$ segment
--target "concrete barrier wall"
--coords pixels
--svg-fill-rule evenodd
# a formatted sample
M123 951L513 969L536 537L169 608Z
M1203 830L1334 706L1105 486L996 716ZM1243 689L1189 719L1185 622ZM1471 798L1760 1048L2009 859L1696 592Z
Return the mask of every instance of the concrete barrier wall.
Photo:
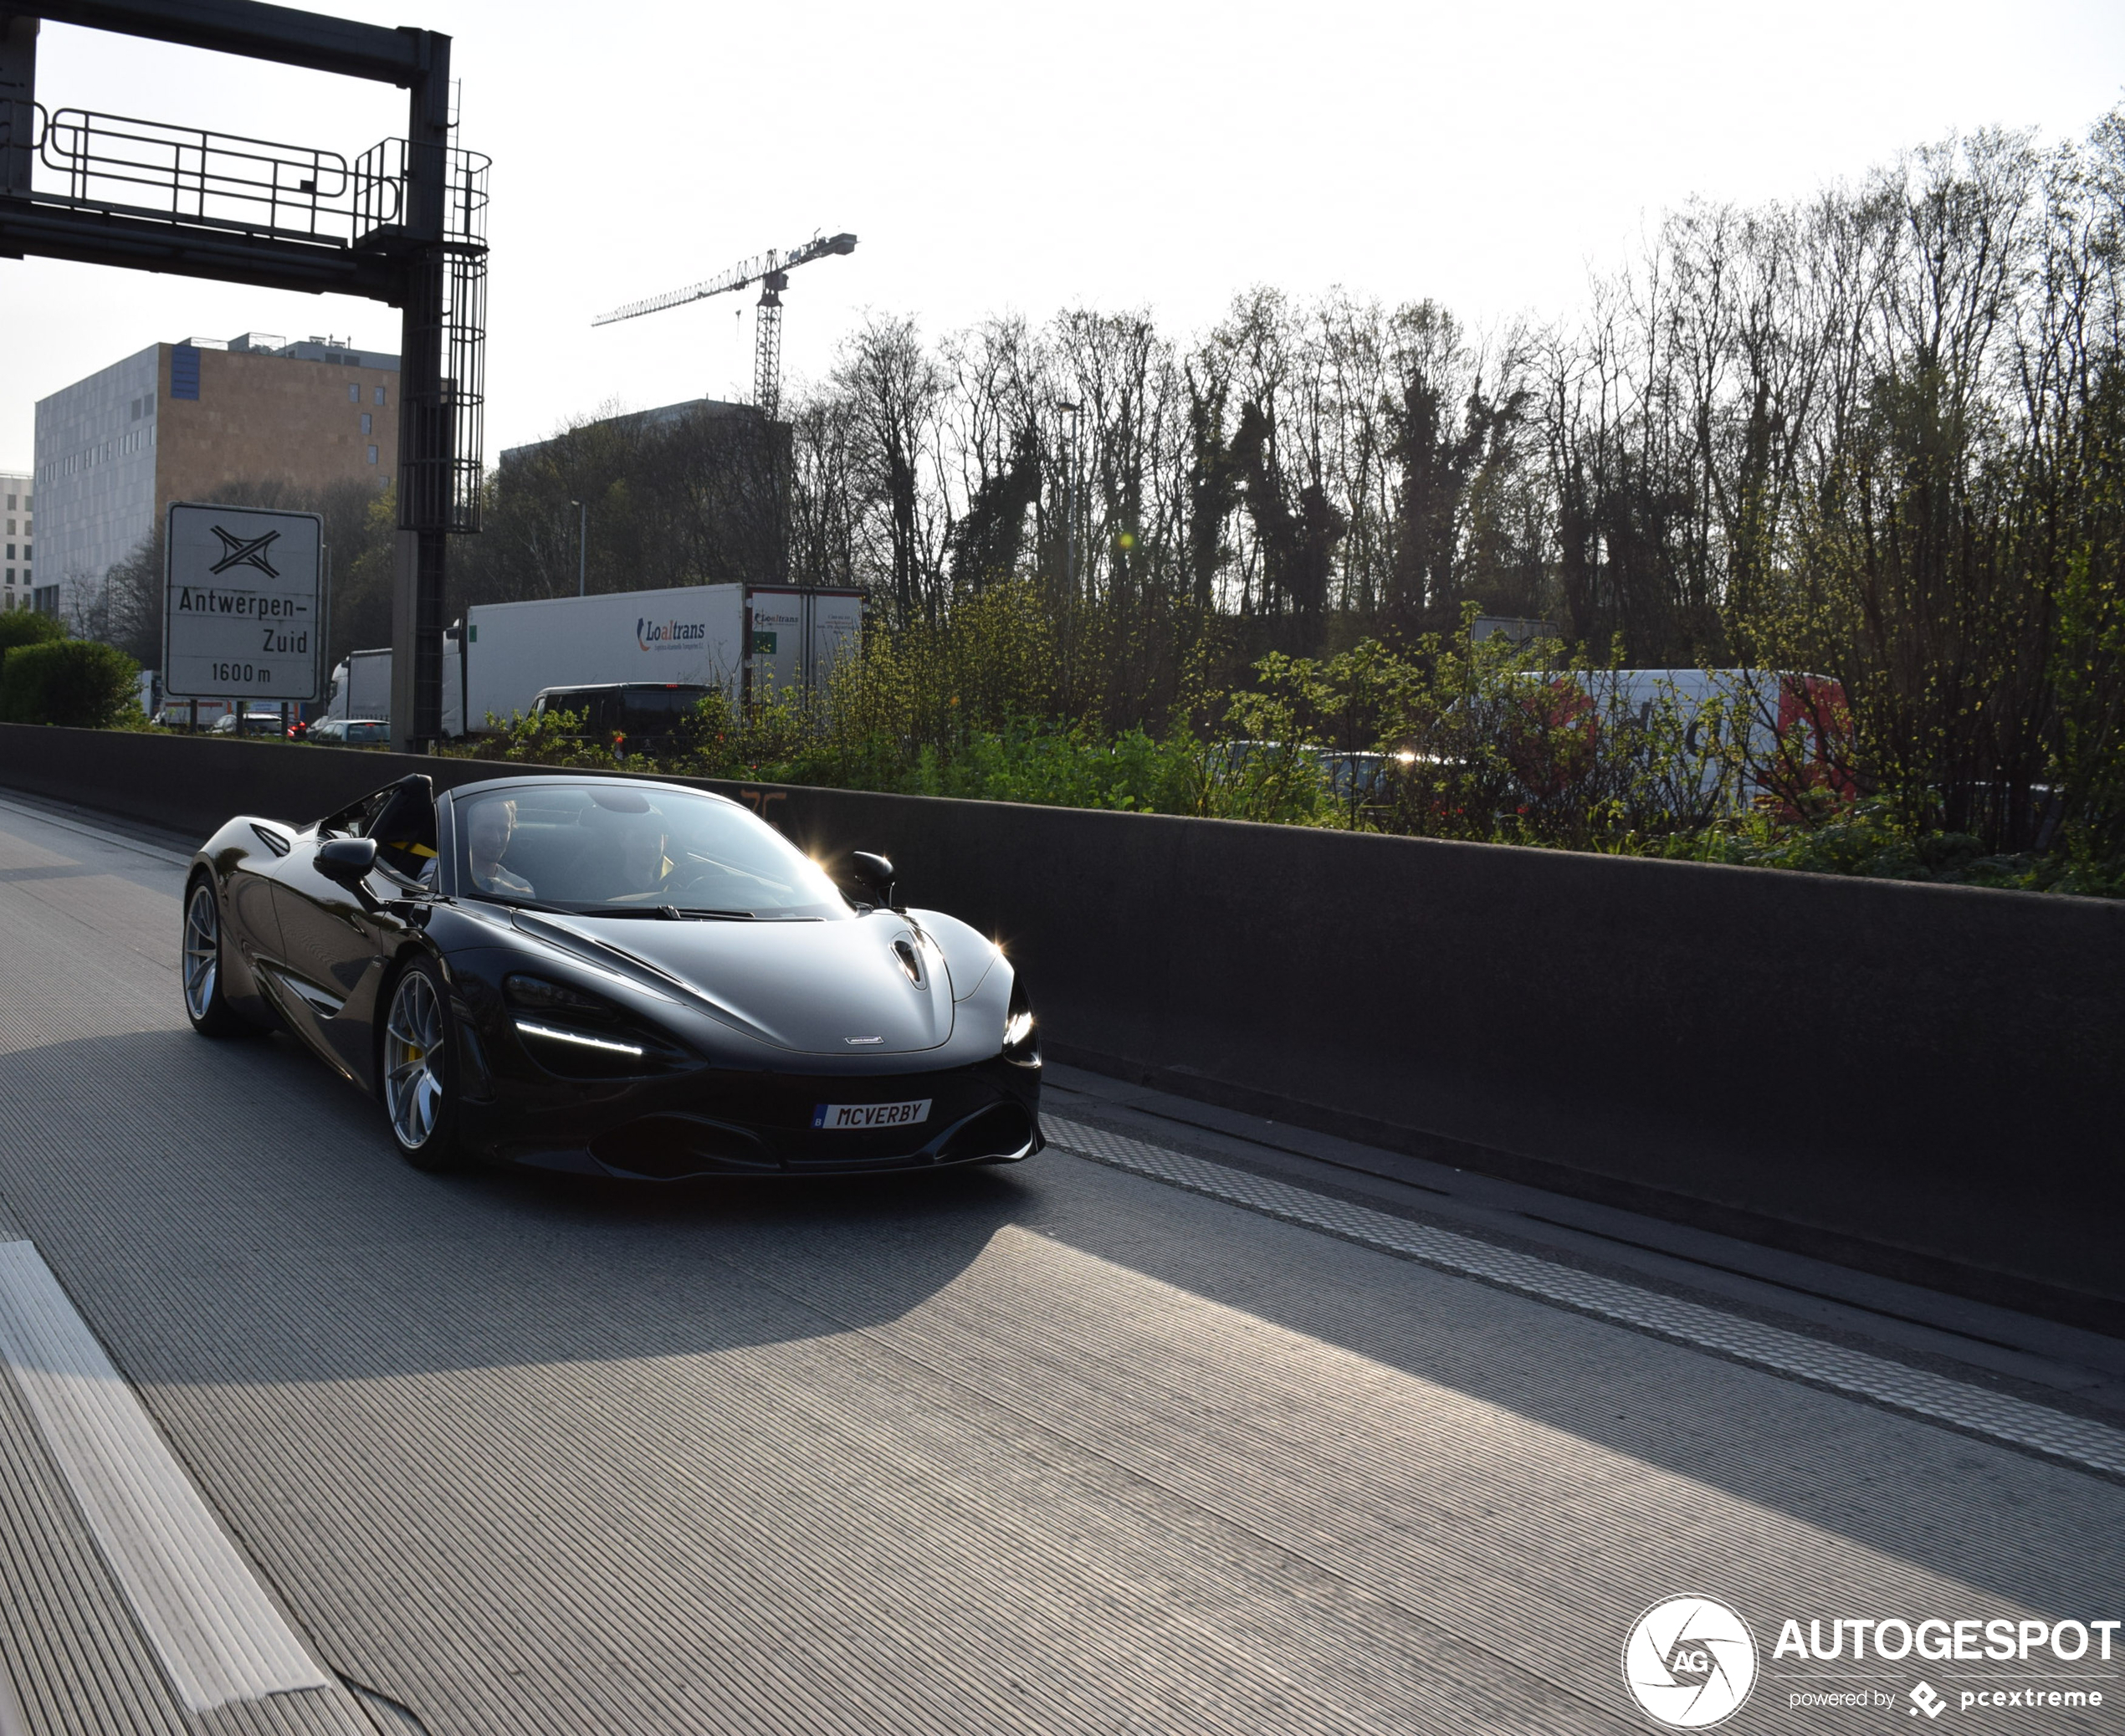
M1003 939L1026 974L1057 1057L1411 1154L1517 1177L2112 1331L2125 1333L2125 904L1180 818L785 787L704 783L746 799L823 859L864 847L892 855L909 902L949 909ZM450 786L525 768L281 745L0 726L0 784L202 835L233 812L310 819L411 770Z

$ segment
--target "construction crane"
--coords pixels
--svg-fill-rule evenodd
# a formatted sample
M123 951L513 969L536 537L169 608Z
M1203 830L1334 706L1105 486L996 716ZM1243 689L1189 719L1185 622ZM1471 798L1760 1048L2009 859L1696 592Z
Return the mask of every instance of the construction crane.
M762 293L756 310L755 402L769 420L778 415L781 385L781 294L787 286L789 270L827 255L848 255L858 245L855 235L844 233L825 238L817 237L786 251L772 250L738 264L720 275L689 287L632 303L595 319L593 325L602 326L761 283Z

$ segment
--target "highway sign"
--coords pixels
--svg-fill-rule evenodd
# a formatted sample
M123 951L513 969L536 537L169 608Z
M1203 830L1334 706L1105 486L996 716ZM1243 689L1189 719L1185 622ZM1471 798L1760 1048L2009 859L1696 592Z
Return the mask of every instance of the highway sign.
M184 699L222 697L306 701L320 697L322 519L315 514L177 502L168 508L163 668L166 695Z

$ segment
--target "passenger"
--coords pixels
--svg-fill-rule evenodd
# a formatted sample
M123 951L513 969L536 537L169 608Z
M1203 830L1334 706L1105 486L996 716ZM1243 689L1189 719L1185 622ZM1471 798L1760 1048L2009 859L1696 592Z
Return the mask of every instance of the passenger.
M517 809L514 798L485 800L474 807L468 818L468 858L474 885L481 891L497 895L535 897L534 886L503 866L500 858L506 852L516 826Z

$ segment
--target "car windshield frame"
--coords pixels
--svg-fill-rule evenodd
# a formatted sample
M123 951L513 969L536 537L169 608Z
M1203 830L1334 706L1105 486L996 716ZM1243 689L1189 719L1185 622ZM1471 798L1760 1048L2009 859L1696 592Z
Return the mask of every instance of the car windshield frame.
M619 781L541 779L485 785L450 792L447 851L456 895L486 904L577 918L719 921L817 921L853 919L856 907L821 867L782 834L744 807L714 794L669 785ZM489 803L511 805L508 828L499 855L476 863L474 851L493 847L494 827L481 827L476 817ZM652 852L650 832L663 839Z

